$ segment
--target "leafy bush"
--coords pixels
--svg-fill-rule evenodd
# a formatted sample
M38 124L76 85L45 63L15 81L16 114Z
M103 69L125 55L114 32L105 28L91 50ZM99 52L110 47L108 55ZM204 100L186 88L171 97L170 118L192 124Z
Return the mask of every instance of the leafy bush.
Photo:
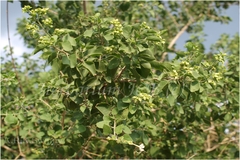
M239 118L238 105L239 101L238 97L239 63L238 59L239 53L226 54L221 52L210 57L205 54L199 42L190 41L185 44L186 51L175 51L170 44L171 28L167 30L159 30L149 18L155 14L151 9L150 16L143 13L138 13L142 21L146 16L147 22L133 22L137 13L129 11L131 7L137 9L144 7L143 3L147 3L154 8L154 2L134 2L125 1L108 3L104 1L95 13L91 9L91 2L60 1L51 7L45 8L45 4L41 1L40 7L25 5L22 10L31 16L26 20L19 22L19 30L28 45L34 47L34 54L41 52L41 57L52 68L48 71L43 72L38 62L31 61L27 55L24 56L25 62L17 67L16 72L11 71L11 62L7 62L2 65L1 81L2 116L1 122L2 134L2 158L9 158L21 157L34 158L140 158L238 158L238 134L236 122ZM170 51L175 52L177 56L172 61L164 61L164 55ZM200 7L204 12L205 8L200 6L203 2L184 2L186 6L195 3L195 9ZM158 5L158 11L165 14L169 14L163 8L164 3ZM172 10L178 6L178 2L167 2ZM238 36L231 40L232 44L239 40ZM226 56L228 60L227 68L224 64ZM234 46L228 45L230 52ZM218 44L212 49L219 49ZM88 3L88 8L84 7Z

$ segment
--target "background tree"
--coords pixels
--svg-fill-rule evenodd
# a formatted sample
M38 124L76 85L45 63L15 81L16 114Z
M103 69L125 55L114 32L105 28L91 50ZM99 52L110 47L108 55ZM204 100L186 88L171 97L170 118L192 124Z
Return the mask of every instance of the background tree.
M23 55L25 60L23 64L16 66L16 72L11 71L13 61L7 62L2 65L1 81L2 89L1 97L2 101L1 135L3 139L1 145L3 158L17 158L21 157L34 158L142 158L237 158L239 152L237 122L239 118L238 104L239 64L239 54L238 50L239 40L238 34L232 38L227 35L222 35L218 42L212 46L210 53L206 54L202 41L203 22L212 21L228 23L230 18L220 14L230 5L239 4L235 1L225 2L208 1L204 2L189 2L185 1L175 2L157 2L143 1L139 2L123 1L103 1L98 7L94 7L94 2L84 1L31 2L21 1L23 10L31 16L27 19L22 19L18 24L18 31L23 37L28 46L34 48L34 54L41 52L41 58L52 68L48 71L44 71L38 62L30 60L28 54ZM176 51L174 44L184 31L192 34L192 38L185 45L187 51ZM168 62L167 53L175 53L176 57ZM11 49L5 53L13 54ZM227 57L227 65L223 65ZM20 78L15 78L17 72Z

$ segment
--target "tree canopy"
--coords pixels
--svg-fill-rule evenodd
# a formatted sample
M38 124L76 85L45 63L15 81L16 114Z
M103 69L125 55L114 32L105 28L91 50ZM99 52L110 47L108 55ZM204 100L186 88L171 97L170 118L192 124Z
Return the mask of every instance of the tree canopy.
M123 0L121 1L103 1L98 5L93 1L20 1L23 12L29 13L29 17L21 19L18 23L18 32L23 38L26 45L34 49L33 53L23 54L24 62L18 65L13 58L1 65L1 157L10 159L15 158L70 159L109 159L128 158L189 159L193 158L202 159L233 159L239 157L239 41L239 33L232 37L226 34L222 35L216 43L212 44L210 52L206 53L202 38L204 34L203 30L205 21L212 21L220 23L229 23L231 18L221 13L232 5L238 5L238 1L135 1ZM176 41L185 31L192 35L185 45L186 50L176 50L175 45ZM40 53L43 65L37 60L32 60L30 55ZM11 49L5 48L6 55L11 57L14 53L11 46L7 46ZM168 53L176 54L173 59L169 60Z

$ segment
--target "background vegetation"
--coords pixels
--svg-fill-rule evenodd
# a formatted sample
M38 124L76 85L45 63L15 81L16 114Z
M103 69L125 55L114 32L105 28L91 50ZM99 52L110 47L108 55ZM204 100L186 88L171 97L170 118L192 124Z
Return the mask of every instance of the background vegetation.
M231 5L238 5L238 1L168 1L103 1L97 8L92 1L68 1L46 2L21 1L23 11L29 14L29 18L23 18L18 24L18 30L28 47L34 48L33 54L41 52L41 58L46 63L42 66L38 60L30 59L31 54L23 54L24 62L20 64L15 63L16 59L2 63L1 68L1 157L10 159L27 158L89 158L93 159L128 158L165 158L178 159L205 158L234 159L239 157L239 33L233 37L223 34L217 43L212 45L210 53L205 53L202 37L205 20L223 23L228 23L231 19L221 13ZM186 51L175 50L175 42L185 31L192 35L185 45ZM13 57L12 46L5 47L6 56ZM169 60L168 53L176 54L175 59Z

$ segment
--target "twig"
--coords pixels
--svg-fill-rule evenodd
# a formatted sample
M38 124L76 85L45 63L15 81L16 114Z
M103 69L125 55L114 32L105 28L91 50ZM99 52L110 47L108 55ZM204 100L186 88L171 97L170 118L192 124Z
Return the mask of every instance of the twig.
M116 136L115 130L116 128L116 120L114 120L114 129L113 127L114 132L114 136Z
M168 49L171 49L172 47L176 42L179 37L187 30L189 26L202 17L202 14L201 14L195 19L191 17L193 16L190 16L190 20L188 22L178 33L172 40L168 46ZM168 53L166 52L164 52L161 58L160 62L163 62L164 61L166 56ZM185 11L189 14L188 10Z
M189 21L188 22L178 33L172 40L168 46L168 50L169 48L170 50L180 36L182 35L193 22L191 20ZM163 62L164 61L167 54L167 52L164 52L161 58L160 62Z
M84 0L83 1L83 5L84 15L88 14L87 13L86 1Z
M14 159L18 159L19 156L26 157L22 152L19 140L19 138L18 127L16 130L17 136L16 134L17 138L17 142L19 151L19 155Z
M175 19L169 11L165 6L163 2L163 4L165 9L167 13L170 17L176 26L177 30L180 31L178 29L179 25Z
M41 99L39 100L44 103L46 105L51 109L53 108L45 101Z
M15 63L13 56L13 51L11 45L10 37L9 20L8 7L8 3L10 2L7 2L6 5L6 9L7 23L7 29L8 39L9 49L12 61L12 63L15 73L17 81L18 81L20 90L22 95L25 97L25 96L21 82L19 78L18 73L16 68Z
M186 159L188 160L192 158L198 154L194 154L188 158Z
M14 153L18 153L18 152L12 149L5 145L4 145L1 147L7 150Z
M115 79L114 81L118 80L121 75L126 68L126 66L124 66L121 70L118 75Z

